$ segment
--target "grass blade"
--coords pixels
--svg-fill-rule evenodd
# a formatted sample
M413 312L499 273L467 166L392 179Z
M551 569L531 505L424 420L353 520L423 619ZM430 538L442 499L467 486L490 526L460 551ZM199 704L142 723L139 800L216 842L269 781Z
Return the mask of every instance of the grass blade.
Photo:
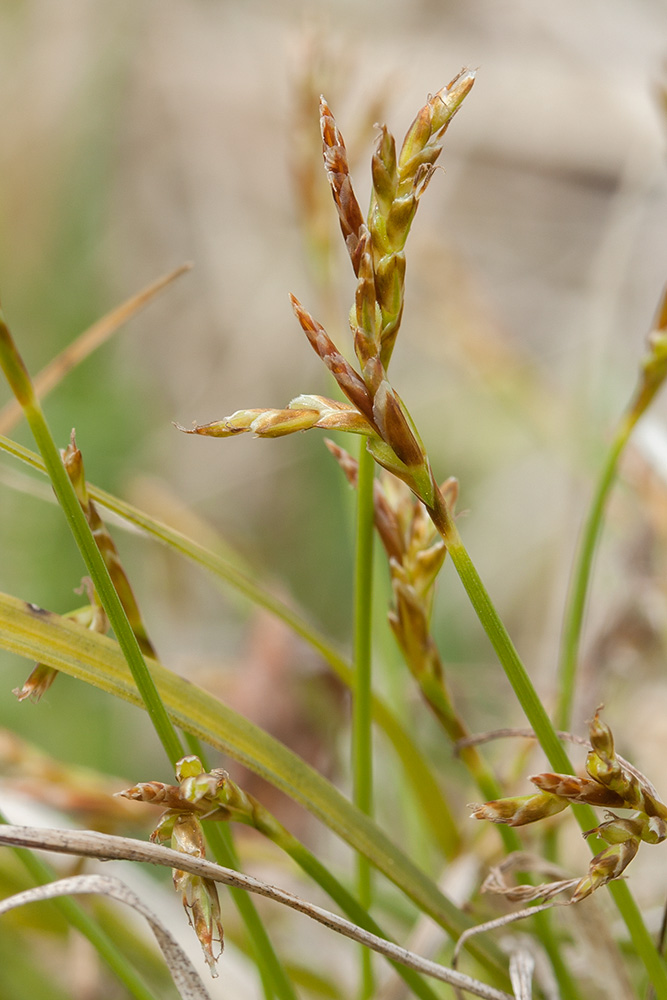
M65 376L106 341L121 327L152 301L160 292L179 277L191 269L192 265L187 262L159 278L107 314L82 333L35 376L33 383L36 396L40 400L61 382ZM9 401L0 411L0 433L7 434L18 422L22 414L21 405L15 399Z
M235 759L279 788L310 811L353 848L368 857L372 864L404 892L423 912L427 913L454 938L472 923L402 851L396 847L376 824L365 816L330 783L289 749L196 685L179 677L155 661L151 661L151 671L161 698L174 724ZM143 706L131 674L117 643L105 636L85 630L51 612L36 608L8 595L0 595L0 646L19 655L38 660L138 706ZM497 970L505 965L496 948L486 942L477 942L470 948L486 966Z

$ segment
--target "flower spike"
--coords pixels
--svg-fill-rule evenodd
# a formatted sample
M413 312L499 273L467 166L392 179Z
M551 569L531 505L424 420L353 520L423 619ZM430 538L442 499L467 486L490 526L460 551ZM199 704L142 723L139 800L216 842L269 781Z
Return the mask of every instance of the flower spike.
M320 97L320 126L323 145L324 165L338 213L342 234L351 259L355 274L358 274L360 255L360 242L366 230L361 210L353 190L349 169L346 147L333 115L325 99Z
M586 875L575 883L563 883L558 890L549 885L536 887L535 898L566 889L574 889L569 902L577 902L609 882L621 876L638 851L641 842L655 845L667 840L667 807L658 797L648 780L615 753L613 736L610 727L602 720L599 708L589 726L591 748L586 761L587 777L549 773L532 776L531 781L541 790L538 795L502 799L474 807L471 817L514 826L536 821L561 811L570 803L583 802L591 805L636 810L631 818L621 818L609 811L606 820L593 829L586 831L585 836L597 835L609 845L592 859Z

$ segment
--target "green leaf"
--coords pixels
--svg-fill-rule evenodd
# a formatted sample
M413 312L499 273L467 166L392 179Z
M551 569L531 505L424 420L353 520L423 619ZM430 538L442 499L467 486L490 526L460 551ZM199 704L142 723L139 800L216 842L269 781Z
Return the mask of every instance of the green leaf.
M365 816L332 785L308 764L278 741L199 687L168 670L156 661L148 660L153 679L172 722L240 762L300 803L376 867L453 937L457 937L472 923L404 853L397 848L374 822ZM54 613L35 607L8 595L0 594L0 646L19 655L42 662L141 707L141 701L129 670L117 644L108 637L88 631ZM498 970L504 963L496 948L483 941L475 941L469 948L486 966Z

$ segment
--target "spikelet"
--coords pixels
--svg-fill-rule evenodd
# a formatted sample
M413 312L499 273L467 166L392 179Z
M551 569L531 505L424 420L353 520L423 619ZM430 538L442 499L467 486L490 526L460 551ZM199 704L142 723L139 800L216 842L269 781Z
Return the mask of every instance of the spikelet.
M577 902L585 898L597 889L620 876L636 855L640 842L640 838L630 838L622 842L616 843L600 852L590 862L588 872L578 883L574 890L572 897L572 902Z
M634 423L645 412L667 377L667 288L661 300L653 330L649 334L647 340L647 350L641 364L639 379L632 402L629 409L629 419Z
M310 395L301 395L292 400L285 409L251 409L239 410L220 420L187 428L176 425L178 429L186 433L214 437L229 437L248 432L260 437L273 438L287 435L315 427L327 430L339 430L368 436L374 433L373 429L355 407L320 396Z
M380 315L380 358L385 368L389 363L402 318L406 264L404 249L419 202L431 178L442 149L442 141L448 125L474 84L474 73L464 70L422 107L408 130L397 158L395 139L385 126L381 126L377 145L372 160L373 200L369 217L370 240L378 310Z
M456 710L447 687L442 660L430 629L430 620L436 579L446 557L446 546L436 531L424 506L403 482L392 476L383 474L374 480L374 521L389 560L393 602L388 614L389 624L407 665L418 684L422 695L451 740L455 742L467 736L467 730ZM357 487L358 463L340 446L327 439L326 445L339 464L351 485ZM475 748L466 748L463 755L473 774L481 777L485 767ZM455 479L449 479L439 487L453 510L459 488Z
M99 550L106 565L133 632L144 655L155 657L156 653L145 628L134 593L122 565L115 545L87 490L82 455L76 444L75 431L72 430L69 445L61 452L64 465Z
M403 312L405 262L403 250L414 214L434 170L446 128L474 83L474 74L465 70L427 102L413 121L397 157L395 140L383 126L372 162L373 192L368 224L364 220L352 186L345 143L326 100L320 99L320 121L325 168L339 217L343 235L358 281L350 321L360 373L349 363L320 323L308 312L295 296L291 296L292 306L304 333L357 414L325 416L318 406L304 404L296 414L293 403L284 410L244 409L220 420L179 429L189 433L228 438L249 430L262 437L276 437L313 427L331 427L367 435L368 448L378 464L406 483L412 492L447 523L450 514L434 480L423 443L404 403L388 380L386 373Z
M333 115L325 99L320 97L320 126L322 138L325 169L339 217L342 234L356 275L358 273L360 252L359 245L366 228L361 210L353 190L350 174L346 147Z
M514 797L475 806L471 815L475 818L516 826L539 820L562 810L570 803L583 802L591 805L636 810L633 816L623 819L608 811L604 822L585 833L585 837L596 835L610 845L593 858L584 877L555 891L572 888L571 902L577 902L622 874L635 856L642 841L654 845L667 840L667 808L646 778L616 754L611 729L601 718L599 708L589 726L591 748L586 759L587 777L549 773L532 776L531 781L541 790L537 796ZM551 891L551 886L538 886L539 890Z
M554 815L564 810L568 804L567 800L546 792L524 796L509 797L479 805L471 806L471 818L504 824L514 827L526 825Z
M87 489L82 455L76 443L75 432L72 429L68 447L60 452L64 466L97 545L106 565L115 588L141 650L144 655L155 657L156 653L146 631L132 587L120 561L117 549ZM90 579L86 577L82 581L80 592L86 590L90 603L64 616L65 618L93 631L105 634L109 631L109 623ZM55 668L37 664L22 687L13 691L20 702L28 698L37 703L53 683L58 672Z
M206 857L201 818L228 819L229 813L216 799L216 793L222 772L204 772L201 762L195 755L189 755L176 762L177 786L154 781L141 783L117 793L121 797L166 807L151 835L151 840L160 843L169 842L173 849L197 858ZM189 921L199 940L212 976L217 976L216 962L224 947L224 935L216 883L208 879L179 870L173 869L173 886L179 892Z
M620 808L624 806L623 798L619 795L595 780L567 775L548 773L531 776L530 780L543 791L560 796L570 802L584 802L594 806Z
M205 878L177 869L173 869L173 884L180 896L189 921L197 936L212 976L217 976L216 963L224 947L224 934L216 883L210 879ZM171 848L195 858L205 858L203 833L199 819L191 814L180 814L175 816L171 828Z
M81 593L85 591L89 597L90 603L64 616L66 620L72 621L92 631L106 634L109 628L109 623L106 615L96 595L92 582L89 577L84 577L80 586L76 592ZM19 701L29 699L34 703L38 702L53 683L59 671L42 663L37 663L21 688L13 689L13 693Z

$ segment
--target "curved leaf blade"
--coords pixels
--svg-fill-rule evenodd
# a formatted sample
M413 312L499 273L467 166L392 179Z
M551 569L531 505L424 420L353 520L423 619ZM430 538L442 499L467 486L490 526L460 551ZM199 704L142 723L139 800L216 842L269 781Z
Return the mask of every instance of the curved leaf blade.
M457 937L472 923L405 854L397 848L372 820L364 815L329 782L291 750L198 686L170 671L156 661L148 660L156 686L171 719L176 725L237 760L297 801L361 854L406 894L424 912L428 914L453 937ZM89 631L55 614L5 594L0 594L0 647L34 660L38 660L138 706L143 707L129 670L117 644L108 637ZM487 967L502 968L502 961L497 950L486 942L476 943L470 949Z

